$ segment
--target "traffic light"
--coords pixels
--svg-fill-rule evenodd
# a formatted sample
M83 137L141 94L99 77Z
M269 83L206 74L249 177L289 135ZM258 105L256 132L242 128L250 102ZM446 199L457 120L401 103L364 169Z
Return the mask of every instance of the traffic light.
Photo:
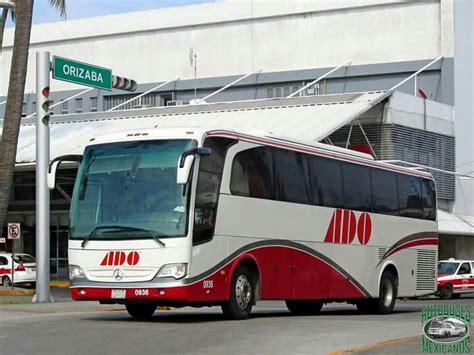
M137 89L137 85L136 81L131 79L119 76L113 75L112 78L112 86L113 88L131 92L133 92Z

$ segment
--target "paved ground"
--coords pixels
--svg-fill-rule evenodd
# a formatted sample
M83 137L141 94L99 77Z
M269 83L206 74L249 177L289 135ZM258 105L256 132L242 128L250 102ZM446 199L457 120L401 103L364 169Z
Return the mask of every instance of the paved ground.
M54 289L53 294L57 302L53 304L4 304L13 300L0 297L0 354L125 354L152 353L235 354L239 353L254 354L322 354L345 350L368 354L420 354L420 343L414 336L421 334L420 308L424 304L440 304L438 300L433 300L398 302L396 313L387 316L359 315L353 306L342 304L335 304L324 307L320 316L296 317L290 315L282 302L260 302L251 319L243 321L227 321L223 319L219 308L190 309L158 311L150 322L133 322L121 306L102 306L94 302L69 302L67 289ZM474 298L462 298L449 303L468 303L474 306ZM404 339L373 348L374 343L410 337L408 341ZM15 302L29 302L28 298L17 298Z

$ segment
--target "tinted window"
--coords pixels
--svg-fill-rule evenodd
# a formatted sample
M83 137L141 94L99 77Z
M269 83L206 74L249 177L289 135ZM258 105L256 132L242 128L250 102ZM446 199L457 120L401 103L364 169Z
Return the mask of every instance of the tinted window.
M4 257L0 257L0 265L8 265L8 262L6 258Z
M342 164L343 180L343 192L345 208L354 210L365 211L370 211L371 207L371 194L370 173L368 168L360 165L345 163Z
M422 180L422 192L423 208L424 218L430 220L436 220L436 199L435 186L433 180Z
M423 218L422 194L421 191L421 179L416 177L405 175L398 175L397 177L399 196L399 202L400 212L401 216L408 217L419 218Z
M329 207L343 207L342 181L341 168L341 163L335 160L311 156L307 156L310 164L312 200L314 204Z
M376 213L380 213L394 215L398 215L398 197L396 175L392 172L376 169L371 170L372 194L372 199L373 211Z
M213 236L216 218L218 197L219 193L221 179L225 158L225 154L228 146L234 142L234 140L220 137L214 137L205 139L204 146L212 149L212 153L208 156L204 156L200 158L199 174L196 192L196 197L194 217L193 240L194 245L210 240Z
M466 262L461 265L457 274L469 274L471 273L471 269L470 264Z
M265 147L260 147L243 151L237 154L233 162L230 187L232 194L241 196L268 199L274 199L273 164L271 151Z
M275 179L276 195L278 200L282 201L306 204L310 203L308 180L307 179L308 171L307 160L304 155L296 152L279 149L274 149L273 154L275 169Z

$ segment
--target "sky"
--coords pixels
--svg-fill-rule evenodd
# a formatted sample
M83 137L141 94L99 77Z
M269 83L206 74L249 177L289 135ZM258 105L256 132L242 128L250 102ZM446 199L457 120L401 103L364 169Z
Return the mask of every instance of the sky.
M205 3L217 1L215 0L67 0L67 19L74 19L108 15L154 9ZM62 21L56 9L50 6L48 0L35 0L34 4L33 23L35 24ZM10 27L13 25L10 19L6 26Z

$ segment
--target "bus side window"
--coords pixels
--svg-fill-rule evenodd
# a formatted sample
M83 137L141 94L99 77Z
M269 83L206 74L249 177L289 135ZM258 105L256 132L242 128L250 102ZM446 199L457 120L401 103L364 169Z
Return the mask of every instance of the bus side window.
M422 202L421 183L421 179L417 177L400 174L397 177L399 197L400 215L404 217L423 218L423 207Z
M228 147L235 142L235 140L221 137L211 137L206 139L203 146L212 149L211 155L201 157L200 162L198 179L196 191L193 234L193 244L200 244L211 240L213 236L216 218L218 199L220 187L226 152Z
M273 149L273 153L275 169L275 178L276 196L279 201L291 202L295 203L306 204L310 204L310 195L308 179L307 178L308 174L307 159L303 154L292 151L280 149Z
M343 191L345 208L353 210L364 211L371 211L371 201L372 199L371 192L370 173L368 168L360 165L347 163L342 163L343 181Z
M428 180L422 179L422 191L423 209L424 219L431 220L436 220L436 198L434 182L432 180Z
M312 199L312 204L328 207L343 208L342 178L340 162L335 160L313 156L307 156L310 163L310 181L313 198Z
M396 174L392 172L379 169L371 169L372 194L373 212L391 215L398 215L398 196L397 187Z
M257 148L249 149L241 152L236 155L233 162L230 186L231 194L239 196L275 200L274 190L273 167L273 163L271 151L265 147L259 147Z

